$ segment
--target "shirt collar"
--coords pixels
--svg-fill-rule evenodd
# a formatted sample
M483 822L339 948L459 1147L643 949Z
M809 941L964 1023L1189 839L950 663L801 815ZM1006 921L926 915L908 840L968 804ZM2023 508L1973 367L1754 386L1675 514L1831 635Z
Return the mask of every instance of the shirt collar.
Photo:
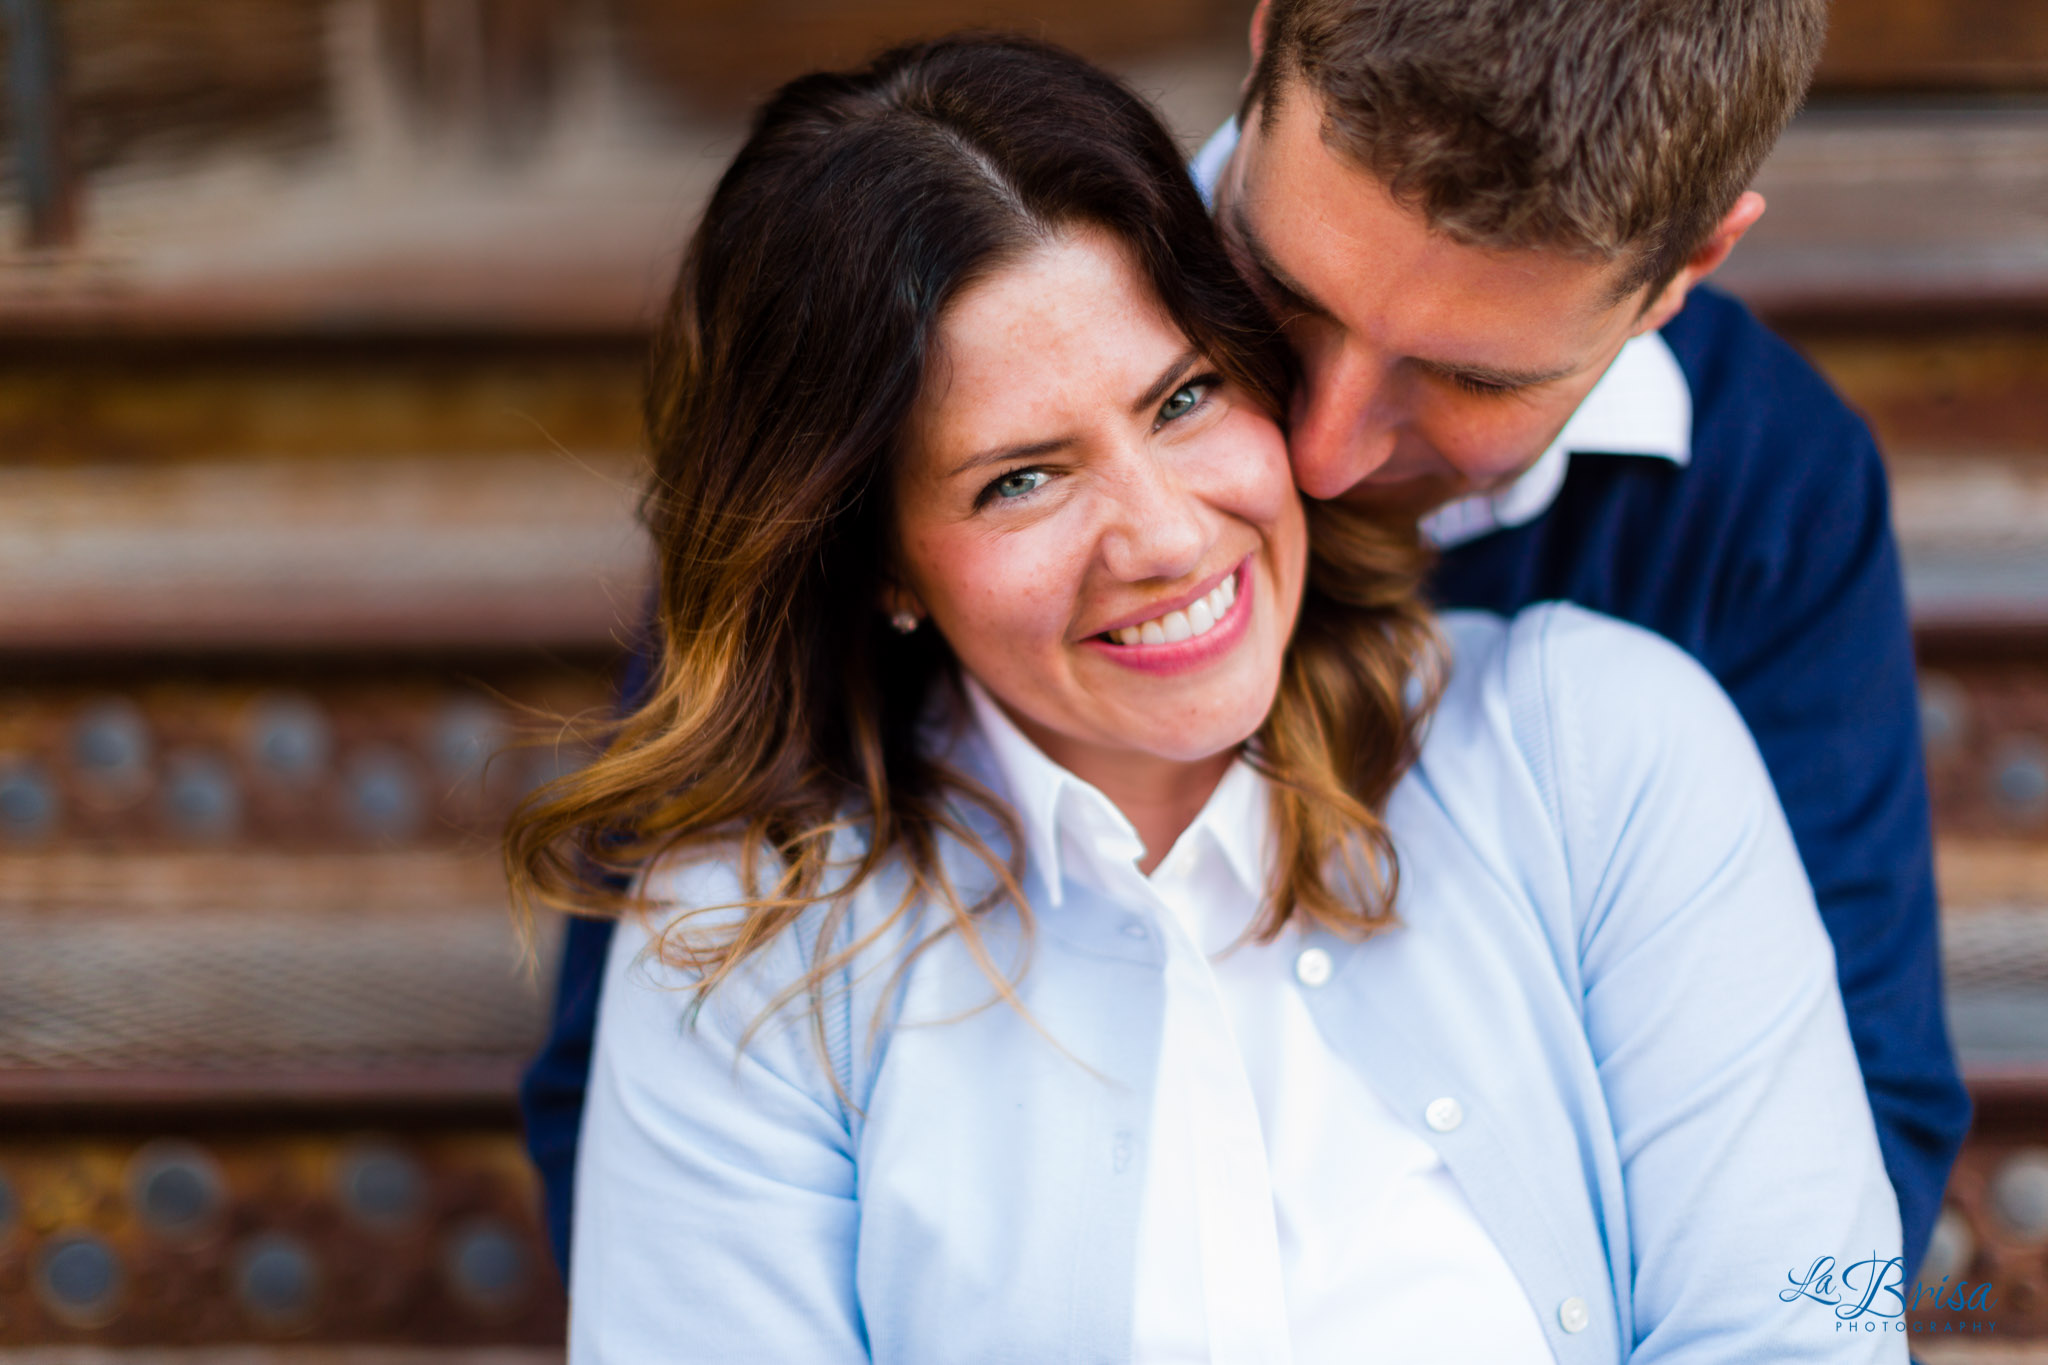
M962 675L970 709L1022 827L1027 855L1040 870L1053 908L1064 903L1064 883L1069 876L1093 881L1088 859L1068 859L1068 845L1101 849L1112 859L1135 861L1143 852L1142 842L1126 817L1099 790L1051 760L1016 725L974 677ZM1266 782L1242 757L1227 772L1201 812L1160 863L1162 869L1186 856L1194 840L1212 839L1243 888L1256 897L1266 890L1269 852Z
M1500 490L1453 501L1422 519L1423 533L1441 548L1450 548L1495 530L1528 524L1549 509L1563 485L1570 457L1578 453L1659 458L1681 467L1689 464L1692 423L1692 401L1689 386L1674 353L1658 332L1648 332L1629 339L1552 443L1529 469Z
M1679 362L1661 336L1653 331L1629 340L1547 450L1523 474L1502 489L1450 503L1422 520L1423 532L1440 548L1451 548L1497 529L1527 524L1549 509L1561 489L1573 452L1660 458L1682 467L1689 463L1692 410L1690 390ZM1239 125L1233 116L1202 146L1189 168L1206 204L1213 208L1215 188L1237 145Z

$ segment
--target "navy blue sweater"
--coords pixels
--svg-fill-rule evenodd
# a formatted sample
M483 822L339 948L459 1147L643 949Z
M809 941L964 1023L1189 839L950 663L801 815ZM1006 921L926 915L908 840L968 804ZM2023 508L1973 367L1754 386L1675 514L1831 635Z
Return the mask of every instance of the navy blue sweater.
M1918 728L1914 666L1883 465L1867 428L1800 357L1729 297L1699 288L1663 332L1692 390L1694 421L1690 464L1574 452L1558 500L1531 524L1489 534L1446 553L1433 581L1438 603L1511 613L1535 602L1562 598L1643 626L1676 642L1712 671L1746 718L1773 777L1834 944L1850 1025L1869 1091L1885 1163L1899 1197L1909 1266L1921 1257L1971 1111L1949 1045L1942 1007L1928 802ZM529 1145L545 1182L550 1236L567 1265L573 1167L609 922L575 920L567 935L553 1032L521 1088Z

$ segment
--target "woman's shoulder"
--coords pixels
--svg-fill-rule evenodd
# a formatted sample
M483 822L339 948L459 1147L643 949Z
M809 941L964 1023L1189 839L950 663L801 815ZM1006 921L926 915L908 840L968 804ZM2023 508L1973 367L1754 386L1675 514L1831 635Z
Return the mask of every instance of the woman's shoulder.
M1625 708L1655 714L1668 706L1658 698L1677 692L1679 701L1721 694L1711 675L1679 646L1649 630L1565 601L1536 603L1508 617L1476 609L1445 612L1441 618L1452 662L1444 700L1454 705L1478 705L1497 696L1567 705L1578 699L1645 703Z
M863 928L879 896L902 881L896 859L885 859L855 884L854 870L865 866L872 826L851 818L834 825L818 882L795 901L781 883L786 864L781 853L766 841L751 843L737 836L672 851L653 859L636 878L632 908L625 917L629 937L639 940L642 956L659 957L666 965L689 960L693 951L743 938L751 944L756 977L802 977L822 948ZM688 974L671 966L669 975Z
M712 993L742 1006L808 1001L810 982L827 994L848 990L866 999L948 919L927 888L932 878L915 874L901 849L869 859L873 826L848 816L835 823L814 882L797 890L783 883L784 858L765 842L751 847L737 837L672 853L652 861L636 881L636 895L616 937L609 971L664 989L698 987L704 975L689 964L738 957ZM951 885L970 900L985 890L975 878L977 864L942 830L937 851Z
M1525 731L1554 730L1561 726L1590 726L1597 732L1628 736L1741 723L1718 681L1678 645L1642 627L1566 602L1537 603L1509 617L1470 609L1445 613L1441 622L1449 647L1449 669L1438 717L1473 718L1504 710ZM1524 742L1539 737L1525 732Z
M1589 813L1588 805L1626 806L1629 796L1675 775L1710 786L1724 781L1748 790L1766 779L1749 732L1718 682L1679 646L1643 628L1562 601L1533 605L1510 617L1475 611L1448 612L1441 620L1449 657L1445 689L1426 735L1420 767L1452 780L1484 784L1503 762L1526 773L1556 827Z

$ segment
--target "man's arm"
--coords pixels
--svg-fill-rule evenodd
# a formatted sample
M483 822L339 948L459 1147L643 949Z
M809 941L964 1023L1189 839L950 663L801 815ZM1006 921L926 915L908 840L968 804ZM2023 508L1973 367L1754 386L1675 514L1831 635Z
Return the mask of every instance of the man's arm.
M574 1172L605 965L615 922L576 917L567 922L549 1036L521 1079L520 1106L529 1153L541 1177L547 1231L558 1268L567 1280L574 1199ZM639 705L647 696L654 677L655 604L651 593L618 683L618 709L622 714Z
M1441 602L1511 614L1537 601L1565 599L1643 626L1678 644L1707 667L1735 702L1763 756L1792 829L1836 953L1851 1028L1902 1216L1909 1264L1922 1255L1970 1112L1943 1021L1929 813L1919 735L1915 670L1882 462L1868 431L1804 360L1728 298L1700 288L1664 334L1684 370L1695 414L1690 466L1636 456L1575 455L1555 504L1534 521L1446 551L1433 585Z
M1882 461L1858 422L1829 480L1786 525L1784 553L1754 563L1738 597L1767 628L1726 632L1741 644L1710 662L1757 738L1790 821L1838 959L1838 973L1886 1164L1899 1197L1908 1267L1916 1268L1925 1251L1951 1166L1969 1123L1970 1105L1957 1073L1944 1016L1930 817L1918 717L1915 667Z
M615 926L613 921L576 917L567 923L550 1035L522 1078L520 1103L529 1153L542 1179L547 1232L559 1268L567 1278L573 1210L573 1180L604 969Z

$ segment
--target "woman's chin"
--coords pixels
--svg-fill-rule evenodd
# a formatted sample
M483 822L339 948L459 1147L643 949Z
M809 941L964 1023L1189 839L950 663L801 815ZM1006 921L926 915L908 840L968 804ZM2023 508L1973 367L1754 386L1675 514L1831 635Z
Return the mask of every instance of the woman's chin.
M1136 720L1118 730L1125 738L1125 745L1133 751L1163 761L1193 764L1235 751L1257 734L1272 706L1271 694L1195 720L1180 718L1167 722Z

